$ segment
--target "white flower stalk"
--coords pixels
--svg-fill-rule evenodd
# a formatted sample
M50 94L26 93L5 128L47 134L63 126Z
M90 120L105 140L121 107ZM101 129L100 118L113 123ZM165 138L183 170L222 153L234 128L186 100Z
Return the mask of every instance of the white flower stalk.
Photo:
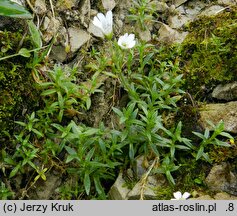
M113 25L112 12L111 10L107 12L106 15L102 14L103 13L98 13L97 16L95 16L92 23L97 27L100 29L104 36L111 39L112 37L113 30L112 27Z
M174 197L175 198L170 200L186 200L190 195L190 193L186 192L182 195L183 194L179 191L174 193L173 192Z
M129 36L127 32L125 35L121 36L118 40L118 45L123 49L130 49L135 46L136 42L135 39L135 35L133 34L129 34Z

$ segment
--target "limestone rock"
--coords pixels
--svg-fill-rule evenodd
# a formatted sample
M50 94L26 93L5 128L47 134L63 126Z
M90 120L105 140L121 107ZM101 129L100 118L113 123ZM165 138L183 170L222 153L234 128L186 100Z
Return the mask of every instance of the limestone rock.
M189 0L175 0L174 4L177 8L178 7L183 4L187 2Z
M62 11L73 8L74 7L78 4L79 0L68 0L64 1L57 1L56 6L57 9L61 11Z
M211 196L207 195L203 195L201 196L200 196L196 198L190 198L190 200L213 200L213 198Z
M139 38L144 41L147 42L151 40L151 33L149 29L144 30L144 31L140 29L137 29L138 35L139 33Z
M181 5L180 7L176 8L176 11L180 14L184 14L186 15L194 20L197 15L199 15L202 10L206 7L206 5L203 1L195 0L191 0L193 1L188 1L187 6L185 6Z
M80 18L79 16L81 24L85 26L84 27L88 28L89 23L90 21L91 5L90 0L84 0L80 2L80 10L79 8Z
M214 104L210 104L204 105L199 108L199 112L200 116L199 122L203 128L208 128L211 130L210 126L207 122L206 120L208 120L212 122L212 123L216 125L222 120L224 121L225 131L233 133L237 133L237 101L232 101L234 102L230 102L222 104L218 103Z
M205 181L209 189L213 191L221 192L236 193L237 189L237 176L228 168L228 164L224 162L223 163L214 165L211 170L207 177L206 177Z
M48 43L57 33L59 30L60 26L62 26L61 21L59 18L53 18L55 17L48 18L50 17L45 17L45 19L43 25L44 30L43 33L43 40Z
M186 36L187 36L188 32L178 32L178 31L173 29L167 25L166 24L162 24L160 28L158 33L159 35L158 40L165 43L169 44L178 43L182 43Z
M134 169L136 177L140 179L145 172L146 174L147 168L146 166L145 168L145 162L146 164L145 159L145 158L142 154L142 156L140 156L136 158L136 163L134 164L136 164Z
M45 0L36 0L35 3L34 10L35 8L36 13L41 15L46 13L47 12L47 8L46 5Z
M162 1L154 0L152 1L148 4L152 6L151 7L155 9L155 11L160 13L164 12L169 9L168 5L164 2Z
M60 45L56 45L58 46L54 46L53 45L52 50L50 54L50 58L62 63L63 62L66 60L67 56L67 54L65 50L65 47Z
M224 85L221 84L216 87L213 91L212 93L212 97L222 100L224 100L229 101L237 99L237 82L231 82L233 83L229 83Z
M237 4L237 0L218 0L217 3L220 4L228 5L228 6Z
M175 12L169 13L171 14L168 19L168 23L171 28L173 28L177 29L181 27L187 23L187 22L191 22L195 20L195 19L205 7L206 5L205 3L201 1L196 0L194 1L189 1L187 2L187 6L183 5L180 6L175 9Z
M90 35L87 32L76 27L71 27L68 29L70 44L71 48L71 52L75 52L90 39Z
M120 173L115 182L111 188L109 192L109 195L110 199L115 200L124 200L128 199L126 198L128 193L129 193L130 189L128 189L127 185L126 187L126 183L124 179L123 180L123 175L124 174Z
M192 20L192 18L186 15L180 14L179 15L171 16L168 18L168 23L171 28L178 29L180 28L187 23Z
M107 12L109 10L113 10L116 5L116 2L113 0L102 0L102 4L105 10L106 8Z
M37 184L37 186L35 190L29 193L33 193L30 196L33 198L31 199L44 200L48 200L54 198L53 195L58 186L59 187L61 183L61 176L58 174L46 174L47 180L40 184Z
M202 11L199 16L213 16L217 14L222 11L223 11L224 7L219 5L213 5L209 7Z
M219 192L221 193L217 193L214 197L215 200L237 200L237 197L235 196L231 196L230 194L223 192Z
M166 178L162 175L157 175L159 176L148 176L145 186L143 194L143 199L150 200L154 200L157 198L156 191L163 187L167 184L167 182ZM128 200L137 200L141 198L142 185L140 180L128 194L127 197Z

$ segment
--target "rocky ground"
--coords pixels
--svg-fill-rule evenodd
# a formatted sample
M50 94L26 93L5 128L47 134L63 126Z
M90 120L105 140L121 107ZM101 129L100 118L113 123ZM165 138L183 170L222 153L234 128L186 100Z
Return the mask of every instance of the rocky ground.
M177 0L149 1L152 10L153 22L147 22L145 30L134 22L129 21L127 17L138 1L120 0L53 0L49 1L41 0L13 0L26 7L34 14L34 22L40 31L44 45L50 44L53 40L53 45L49 51L48 60L49 64L39 69L43 75L51 65L59 64L66 68L75 65L81 68L88 63L88 51L95 47L106 50L106 44L102 43L101 33L92 23L93 18L97 13L112 10L114 23L114 38L126 32L135 33L137 40L158 45L172 46L176 44L182 44L192 33L189 28L190 23L196 23L204 17L213 19L217 16L225 15L236 9L237 0L218 0L214 1L194 0ZM186 98L189 102L188 107L195 108L195 114L188 117L188 122L192 118L193 122L203 128L208 128L207 119L216 124L222 119L225 124L225 131L231 133L234 137L237 133L237 101L237 83L233 77L223 82L219 80L211 81L199 86L197 96L192 91ZM165 190L168 184L167 179L162 175L155 175L145 176L150 167L143 168L144 159L142 155L136 159L137 164L135 169L138 175L136 181L128 185L127 178L135 179L130 169L118 173L117 179L109 191L109 199L157 199L157 192ZM199 184L205 185L206 191L191 190L193 199L237 199L237 188L236 153L226 160L216 160L214 164L207 169L204 182ZM93 127L98 127L101 120L111 127L111 122L116 121L111 111L112 106L126 103L126 97L121 89L115 94L116 83L110 78L101 75L96 87L101 89L106 93L93 96L91 109L80 117L81 121ZM57 189L69 179L62 177L59 170L53 170L47 177L47 182L41 182L35 187L28 191L26 196L22 187L24 175L14 180L17 188L22 191L14 198L45 199L58 199ZM85 85L90 85L87 81L85 73L81 78ZM0 27L3 30L10 22L6 20ZM237 152L234 143L232 152ZM187 89L194 87L190 85ZM217 154L216 158L221 157Z

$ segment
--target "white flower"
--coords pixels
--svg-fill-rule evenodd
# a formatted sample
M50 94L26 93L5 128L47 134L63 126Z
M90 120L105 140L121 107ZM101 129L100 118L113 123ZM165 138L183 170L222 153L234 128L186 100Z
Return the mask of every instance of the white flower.
M190 193L186 192L182 195L183 194L179 191L174 193L173 194L175 198L173 199L170 200L186 200L190 195Z
M127 32L125 35L121 36L120 37L118 41L118 45L123 49L129 49L135 46L136 42L135 39L135 35L133 34L129 34L129 36Z
M107 37L112 37L112 29L113 31L112 27L113 23L112 15L112 11L111 10L107 12L106 15L102 14L103 13L98 13L97 16L95 16L92 23L101 30L103 34Z

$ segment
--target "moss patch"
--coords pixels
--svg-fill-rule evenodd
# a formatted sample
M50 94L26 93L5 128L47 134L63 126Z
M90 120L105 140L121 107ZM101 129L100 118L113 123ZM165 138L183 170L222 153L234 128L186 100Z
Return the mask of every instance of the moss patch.
M22 111L30 110L35 106L37 99L37 93L34 87L30 69L25 65L32 60L31 59L19 56L1 61L0 68L0 128L0 141L5 142L12 136L12 132L14 129L14 121L17 117L17 116L22 114ZM8 56L17 52L20 43L22 39L22 32L15 32L15 33L7 31L3 32L1 30L0 35L0 57ZM22 47L29 48L30 50L30 41L28 37L26 37L23 43Z
M196 96L202 97L204 93L203 89L209 89L218 83L224 83L229 81L236 80L236 76L237 70L236 66L237 58L237 39L235 36L237 33L237 26L236 22L237 14L237 8L232 8L232 9L219 14L214 17L203 17L190 24L187 28L190 33L182 44L181 56L181 61L183 65L182 71L186 80L185 88L191 93Z

